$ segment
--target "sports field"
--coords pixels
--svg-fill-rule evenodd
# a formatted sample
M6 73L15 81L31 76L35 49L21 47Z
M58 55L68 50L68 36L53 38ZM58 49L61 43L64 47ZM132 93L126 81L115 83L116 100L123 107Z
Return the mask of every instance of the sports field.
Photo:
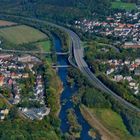
M20 26L15 26L11 27L3 28L0 29L0 36L1 36L6 40L10 42L18 45L19 44L27 43L36 42L36 41L46 39L47 37L44 33L40 32L40 31L28 26L24 25L18 25Z
M117 2L112 2L112 8L115 9L123 9L127 11L130 11L136 9L136 4L134 3L127 3L119 1L115 1Z

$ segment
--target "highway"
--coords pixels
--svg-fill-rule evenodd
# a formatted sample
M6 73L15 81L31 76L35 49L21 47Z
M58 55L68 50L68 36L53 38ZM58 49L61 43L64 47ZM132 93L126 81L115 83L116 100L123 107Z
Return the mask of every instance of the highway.
M48 55L52 54L52 52L48 52L36 51L30 51L20 50L16 50L12 49L14 50L6 49L1 49L0 52L14 53L18 53L27 54L43 54L41 55L45 54L43 55ZM56 55L67 55L70 53L68 52L55 52Z
M115 100L121 104L127 109L135 113L140 113L140 109L137 107L128 102L119 96L114 92L112 91L106 86L92 73L84 59L84 51L82 47L81 46L81 41L78 35L71 30L70 30L66 28L52 23L37 19L31 19L33 20L39 23L39 22L42 23L50 25L58 28L66 32L70 37L70 50L69 48L70 53L69 60L70 64L71 64L75 67L79 69L89 80L93 86L99 89L105 93L109 95L115 99ZM73 57L75 60L76 64L72 62ZM32 18L23 18L29 20ZM13 16L16 17L18 16ZM73 52L73 56L72 54Z
M84 51L82 47L81 46L81 41L78 35L73 32L73 31L66 29L65 29L71 38L71 43L72 41L71 45L72 43L71 47L73 47L73 51L75 60L78 67L81 72L88 78L92 85L99 89L105 93L112 96L113 98L121 104L127 109L134 112L140 113L140 109L137 107L128 102L122 98L112 91L106 86L92 73L84 59Z

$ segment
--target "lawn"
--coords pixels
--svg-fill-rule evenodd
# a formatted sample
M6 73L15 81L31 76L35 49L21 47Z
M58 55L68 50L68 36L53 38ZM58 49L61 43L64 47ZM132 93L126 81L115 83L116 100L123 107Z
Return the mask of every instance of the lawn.
M51 51L51 42L48 40L40 42L37 43L37 47L39 47L42 51L49 52Z
M51 41L49 40L45 40L47 41L43 41L35 43L36 47L40 49L41 51L46 52L51 52ZM52 64L52 59L50 55L47 55L46 57L46 61L50 64Z
M20 26L16 26L4 28L0 29L0 36L1 36L6 40L17 45L25 43L37 42L35 41L46 39L47 37L46 35L38 30L28 26L24 25L18 25Z
M112 2L112 8L117 9L125 9L126 11L130 11L136 9L136 4L134 3L127 3L119 1L115 1L117 2Z

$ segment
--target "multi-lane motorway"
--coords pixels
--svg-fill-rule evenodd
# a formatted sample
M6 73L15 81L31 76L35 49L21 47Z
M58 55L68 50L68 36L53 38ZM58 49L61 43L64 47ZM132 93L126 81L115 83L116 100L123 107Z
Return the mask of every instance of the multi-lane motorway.
M83 52L83 48L81 46L81 41L78 35L74 33L74 32L70 30L66 30L69 35L71 39L71 45L72 43L71 47L73 47L73 54L77 65L80 71L88 78L92 85L109 95L110 95L117 101L125 107L125 108L130 110L134 112L140 113L140 109L137 107L128 102L122 98L112 91L99 80L91 71L88 66L83 57L84 57Z

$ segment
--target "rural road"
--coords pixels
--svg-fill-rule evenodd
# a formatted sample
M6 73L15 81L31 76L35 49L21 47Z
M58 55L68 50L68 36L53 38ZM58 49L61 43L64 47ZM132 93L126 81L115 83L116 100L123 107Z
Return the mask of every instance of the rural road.
M2 49L1 47L0 52L16 53L20 53L25 54L31 53L29 54L44 54L45 55L52 54L52 52L48 52L36 51L27 51L21 50L7 49ZM67 55L70 53L68 52L57 52L54 54L59 55Z

